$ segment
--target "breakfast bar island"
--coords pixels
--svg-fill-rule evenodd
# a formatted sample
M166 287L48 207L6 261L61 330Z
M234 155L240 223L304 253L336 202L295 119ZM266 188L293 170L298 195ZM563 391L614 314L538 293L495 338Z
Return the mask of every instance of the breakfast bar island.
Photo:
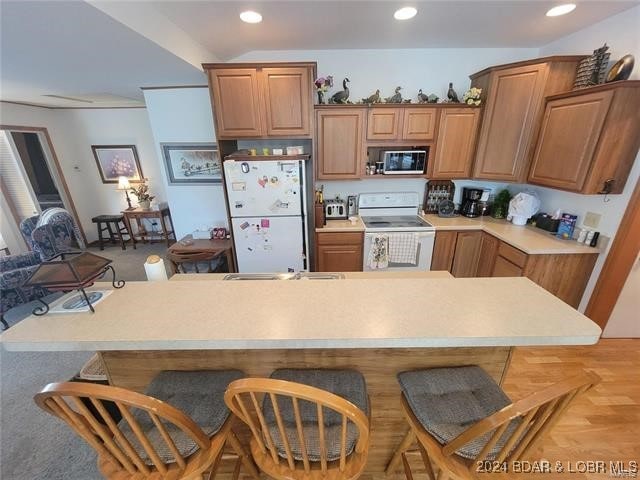
M382 479L387 463L408 429L400 408L400 389L395 376L402 371L439 366L479 365L500 383L504 377L514 346L585 345L597 343L601 330L591 320L526 278L453 278L445 272L425 272L417 274L347 274L340 280L222 281L220 275L179 275L163 282L129 282L96 306L95 313L57 314L29 317L1 335L2 347L12 351L100 351L110 383L142 392L154 376L162 370L240 369L250 376L268 376L276 368L352 368L364 374L371 403L371 443L365 476ZM94 286L109 289L105 283Z

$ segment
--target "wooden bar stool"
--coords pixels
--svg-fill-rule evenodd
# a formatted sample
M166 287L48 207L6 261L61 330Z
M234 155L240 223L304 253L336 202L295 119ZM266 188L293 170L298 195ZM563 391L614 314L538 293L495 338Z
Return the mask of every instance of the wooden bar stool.
M100 250L104 250L104 245L103 232L107 231L109 235L108 239L112 244L116 244L116 240L120 242L122 250L126 250L124 235L127 235L131 239L134 249L136 249L135 241L124 220L124 215L100 215L92 218L93 223L97 224L98 236Z
M258 378L248 378L235 381L230 384L225 395L225 401L234 414L250 427L252 434L250 447L253 458L260 470L270 477L281 480L320 480L324 479L345 480L358 478L364 469L368 455L369 439L368 399L364 379L359 372L347 370L280 370L275 372L270 379ZM336 393L308 385L311 383L332 387ZM306 384L286 380L282 378L304 379Z
M478 366L439 368L400 373L398 377L402 390L402 405L410 430L395 453L387 467L386 474L391 476L402 462L408 480L413 479L406 453L420 452L429 478L435 480L435 466L441 470L437 480L456 479L511 478L501 466L506 465L511 473L511 464L502 462L520 461L526 458L548 430L554 425L575 397L589 389L601 380L596 374L588 373L560 382L513 403L487 373ZM477 468L479 464L491 466L494 471L491 476ZM417 450L411 447L417 442Z
M35 398L36 403L47 412L62 419L98 452L98 468L106 479L166 480L201 479L204 472L215 473L221 459L224 446L228 442L237 457L234 479L238 478L241 464L257 480L259 472L231 430L232 418L224 403L223 393L230 382L243 376L242 372L232 371L204 371L186 372L164 371L154 378L145 395L117 387L84 383L55 383L47 385ZM113 402L122 416L118 424L108 412L105 402Z

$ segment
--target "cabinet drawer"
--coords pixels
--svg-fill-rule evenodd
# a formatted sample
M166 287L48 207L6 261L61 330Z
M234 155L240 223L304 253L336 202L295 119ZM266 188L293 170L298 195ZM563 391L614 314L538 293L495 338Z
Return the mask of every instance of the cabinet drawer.
M503 256L498 256L496 259L493 271L492 277L519 277L523 275L523 270L518 266L507 260Z
M515 248L508 244L501 242L499 247L498 254L519 267L524 268L527 260L527 254Z
M316 236L317 245L362 245L363 241L363 233L357 232L331 232L323 233L319 232Z

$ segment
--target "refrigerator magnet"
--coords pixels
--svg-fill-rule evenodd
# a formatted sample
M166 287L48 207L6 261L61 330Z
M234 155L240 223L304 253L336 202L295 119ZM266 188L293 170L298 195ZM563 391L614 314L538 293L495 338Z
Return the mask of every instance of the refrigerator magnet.
M269 228L270 224L270 220L268 219L261 219L261 227L264 228Z
M248 228L249 228L250 224L249 223L245 221L246 222L243 222L240 226L241 229L244 230Z
M263 188L265 188L265 186L268 182L268 177L266 176L262 176L264 177L258 178L258 184Z
M246 191L246 182L232 182L232 190L235 191Z

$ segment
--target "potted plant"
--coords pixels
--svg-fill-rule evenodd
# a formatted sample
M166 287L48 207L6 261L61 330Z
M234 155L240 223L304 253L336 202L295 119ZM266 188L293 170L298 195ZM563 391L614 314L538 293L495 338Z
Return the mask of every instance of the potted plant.
M502 218L506 218L511 198L511 193L506 189L504 189L499 192L495 198L492 208L492 217L500 219Z
M155 197L155 196L149 194L149 188L147 184L146 183L146 179L136 187L131 187L131 193L137 197L139 207L144 210L149 210L151 202Z

